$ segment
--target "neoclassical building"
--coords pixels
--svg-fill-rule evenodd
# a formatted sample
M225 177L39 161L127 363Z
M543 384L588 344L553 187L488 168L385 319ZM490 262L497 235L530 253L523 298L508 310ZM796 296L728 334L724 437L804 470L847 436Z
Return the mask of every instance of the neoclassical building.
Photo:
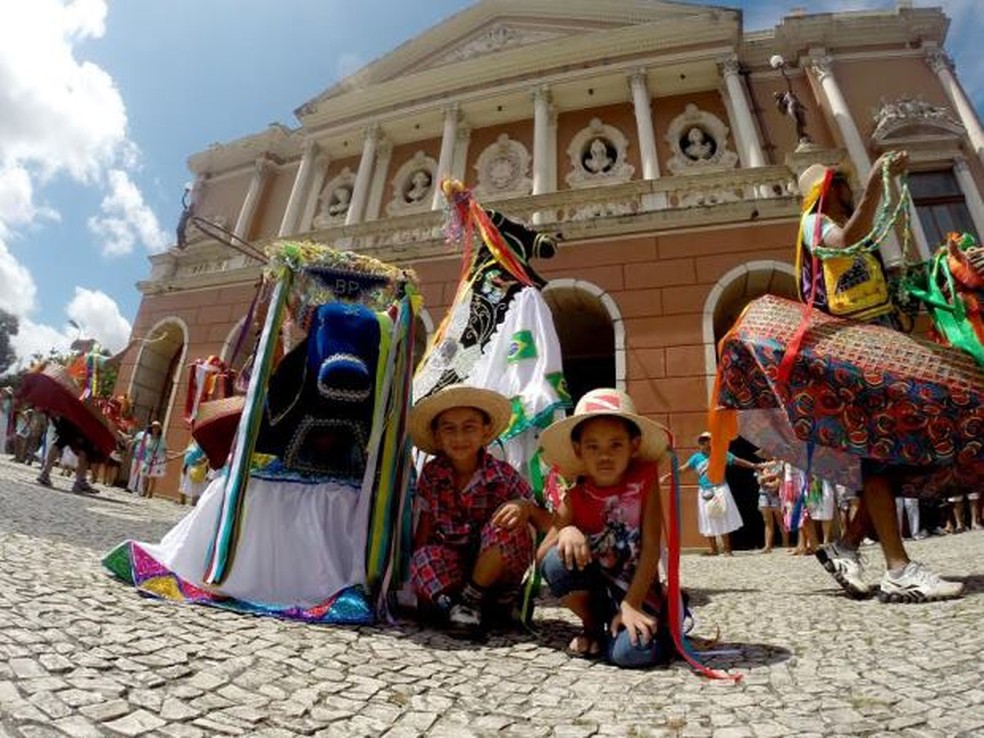
M643 412L671 426L685 453L704 424L717 340L749 300L766 292L793 295L793 250L798 220L797 174L812 162L839 163L861 179L881 152L901 147L911 151L914 249L925 255L949 229L984 233L984 130L944 48L949 21L940 9L916 8L901 0L895 10L791 15L770 30L746 32L740 10L652 0L480 0L296 108L296 126L279 125L190 156L195 213L257 244L280 237L309 238L414 267L423 283L425 329L432 330L452 300L461 263L442 238L442 202L435 185L449 174L466 182L485 204L563 236L558 256L534 265L550 281L545 293L560 334L568 382L576 395L593 386L614 385L629 390ZM129 392L141 418L161 418L172 450L183 447L190 434L181 417L190 360L214 354L227 359L257 284L261 266L193 229L187 247L152 256L133 335L157 338L130 353L120 373L118 390ZM802 105L806 130L802 139L780 96L792 92ZM176 495L179 468L176 462L161 488ZM889 262L900 259L900 239L884 247ZM687 521L689 543L694 541L693 521Z

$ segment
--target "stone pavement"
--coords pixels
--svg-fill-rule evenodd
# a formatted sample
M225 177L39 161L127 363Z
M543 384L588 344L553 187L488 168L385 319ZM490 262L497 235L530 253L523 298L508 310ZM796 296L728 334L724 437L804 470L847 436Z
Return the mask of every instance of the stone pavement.
M978 572L984 532L937 538L911 545L914 556L967 583L968 595L955 602L905 606L847 600L817 563L783 554L740 554L731 559L685 556L682 578L693 594L698 635L721 638L712 665L745 674L739 685L707 680L680 664L647 672L630 672L567 656L562 649L574 630L560 609L543 605L537 612L538 635L497 635L478 647L404 623L394 627L317 627L146 600L100 571L101 552L126 536L157 540L183 512L171 502L137 499L115 490L88 497L34 486L34 471L2 461L0 465L0 736L176 736L233 735L401 736L711 736L715 738L794 735L937 736L984 735L983 578Z

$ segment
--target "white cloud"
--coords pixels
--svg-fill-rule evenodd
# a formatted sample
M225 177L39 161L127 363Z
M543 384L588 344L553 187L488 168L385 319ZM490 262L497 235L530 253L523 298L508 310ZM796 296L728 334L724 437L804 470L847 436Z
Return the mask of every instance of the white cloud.
M106 294L100 291L76 287L73 299L66 307L66 315L78 325L83 337L94 338L104 347L115 353L125 347L130 337L131 325L122 315L116 302Z
M35 308L36 285L28 269L15 258L4 241L0 237L0 283L3 287L0 291L0 309L4 310L18 316L25 316Z
M127 136L127 108L113 79L104 69L78 56L78 45L105 35L108 0L32 0L8 5L0 27L0 256L0 307L20 317L21 330L13 344L21 357L67 346L76 335L75 329L43 325L30 318L37 309L37 282L17 256L18 236L46 219L58 219L58 213L44 203L42 191L54 178L67 176L82 186L106 190L99 212L89 220L89 227L99 238L103 256L130 254L138 245L151 252L165 248L168 239L131 176L139 165L140 149ZM114 348L124 344L131 328L113 301L104 293L78 288L65 313L93 337Z
M73 299L66 305L65 312L67 319L74 321L78 328L71 326L67 321L61 329L38 323L24 317L20 318L19 333L10 340L23 367L33 355L47 356L51 350L67 352L75 338L94 338L104 347L114 353L126 346L131 332L131 325L122 315L116 302L103 292L76 286Z
M155 215L145 203L142 195L124 170L114 169L108 172L109 191L101 203L102 215L91 217L88 222L89 229L101 239L101 250L104 255L113 256L130 254L138 241L150 252L155 253L164 250L168 243L168 235L162 231Z

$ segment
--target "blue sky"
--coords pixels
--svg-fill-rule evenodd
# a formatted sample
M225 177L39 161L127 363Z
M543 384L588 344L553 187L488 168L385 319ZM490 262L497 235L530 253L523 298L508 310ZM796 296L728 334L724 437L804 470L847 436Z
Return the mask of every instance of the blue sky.
M170 245L184 185L190 178L185 159L212 144L260 131L273 121L296 126L293 110L341 77L471 4L468 0L429 0L425 2L310 0L0 0L0 169L0 307L20 316L23 330L14 345L22 356L66 345L78 334L69 319L113 349L124 345L141 298L134 284L148 274L147 256ZM984 23L978 19L979 0L946 0L936 3L917 1L916 5L941 5L953 19L947 47L979 111L984 107L984 52L980 43ZM857 0L774 1L716 2L743 9L747 31L770 27L794 7L807 7L810 12L893 7L895 2Z

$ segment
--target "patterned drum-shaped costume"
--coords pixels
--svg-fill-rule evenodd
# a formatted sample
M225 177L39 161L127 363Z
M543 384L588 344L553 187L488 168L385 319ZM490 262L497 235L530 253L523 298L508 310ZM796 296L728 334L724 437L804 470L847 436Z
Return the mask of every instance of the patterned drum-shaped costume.
M787 345L801 323L804 306L772 295L753 300L720 344L716 399L719 409L716 420L726 437L737 433L773 455L830 480L859 490L861 463L877 465L879 472L895 475L902 493L908 496L936 496L952 488L975 489L984 479L984 370L969 355L892 330L812 312L809 326L786 385L776 379ZM812 464L807 457L812 445Z

